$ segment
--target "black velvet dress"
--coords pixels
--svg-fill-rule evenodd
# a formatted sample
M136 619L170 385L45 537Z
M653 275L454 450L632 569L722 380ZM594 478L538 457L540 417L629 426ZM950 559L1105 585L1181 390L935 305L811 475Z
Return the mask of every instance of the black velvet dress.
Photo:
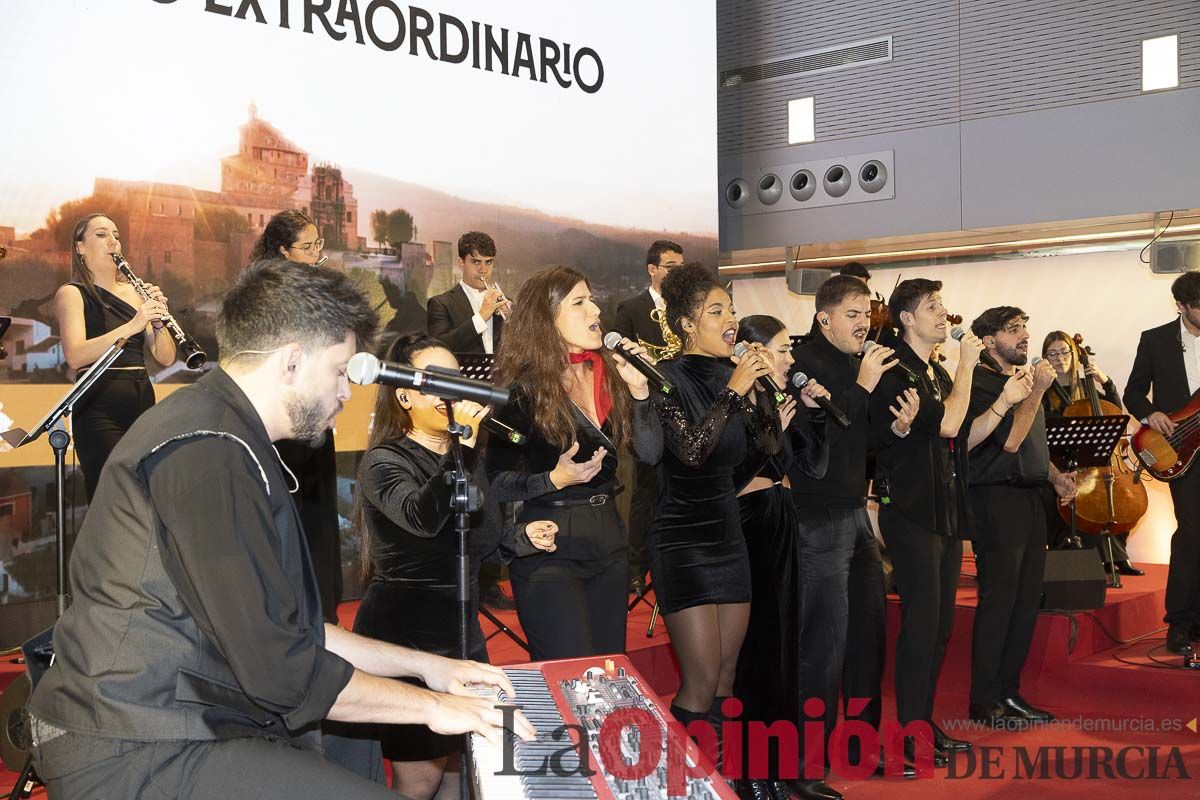
M655 395L655 407L662 425L664 450L659 467L660 492L656 517L647 539L654 589L662 612L670 614L698 605L750 602L751 596L750 568L736 493L781 446L780 424L774 399L765 392L756 392L757 401L741 397L726 387L734 366L728 360L699 355L684 355L658 366L676 387L672 395ZM738 485L735 471L745 478Z
M458 545L454 513L450 505L452 487L442 478L454 465L453 456L437 454L407 436L378 444L365 453L358 475L366 514L366 535L370 536L373 573L354 622L355 633L447 657L458 657L458 613L456 561ZM499 553L510 556L536 552L523 533L503 529L499 508L490 490L475 448L464 448L468 469L472 471L472 484L483 492L483 507L472 516L468 545L470 561L470 641L473 660L487 661L486 645L478 621L478 574L480 562ZM380 736L386 758L404 761L429 760L455 751L462 737L438 735L419 725L381 726Z
M810 416L802 406L789 426L782 451L769 459L757 475L774 481L771 487L746 494L738 498L748 553L754 600L736 671L733 693L744 703L743 720L770 723L783 720L799 725L806 719L801 712L803 689L796 677L801 674L800 596L803 577L800 560L802 550L798 537L799 521L790 490L781 483L791 469L818 480L824 476L829 456L823 411ZM778 758L772 754L769 777L778 777ZM735 483L748 482L753 476L743 478L741 468L735 475ZM752 467L761 461L750 457L745 464Z

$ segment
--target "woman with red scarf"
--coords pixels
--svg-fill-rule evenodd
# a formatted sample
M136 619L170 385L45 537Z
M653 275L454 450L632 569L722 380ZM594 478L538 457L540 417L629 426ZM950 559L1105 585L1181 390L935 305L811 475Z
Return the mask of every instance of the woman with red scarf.
M485 457L491 486L498 502L524 501L519 521L550 520L558 524L557 550L520 559L509 565L519 619L528 638L533 661L624 652L627 584L627 533L615 507L617 450L628 445L639 460L654 464L662 450L661 429L649 401L648 381L622 358L603 348L600 314L585 276L567 267L553 267L529 277L516 298L495 363L494 382L511 390L511 402L495 416L529 437L522 447L498 438L491 440ZM642 349L623 339L625 345L640 355Z

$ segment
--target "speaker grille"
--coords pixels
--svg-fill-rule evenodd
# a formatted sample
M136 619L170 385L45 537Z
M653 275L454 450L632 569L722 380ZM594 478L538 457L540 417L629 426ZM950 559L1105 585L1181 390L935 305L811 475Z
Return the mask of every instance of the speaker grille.
M800 74L814 74L859 65L886 62L892 59L892 42L890 36L857 43L807 51L781 60L720 71L720 88L730 88L747 84Z

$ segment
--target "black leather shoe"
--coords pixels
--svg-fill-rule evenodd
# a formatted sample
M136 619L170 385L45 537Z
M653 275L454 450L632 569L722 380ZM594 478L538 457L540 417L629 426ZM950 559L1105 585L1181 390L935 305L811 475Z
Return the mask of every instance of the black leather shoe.
M912 760L906 754L902 759L902 771L900 777L907 779L913 779L918 777L917 770ZM887 772L887 765L883 754L881 753L879 761L873 774L877 777L890 777Z
M774 800L767 781L755 780L742 780L737 782L736 794L740 800Z
M1028 721L1026 717L1012 710L1001 702L986 704L969 704L969 717L972 721L996 728L1012 728L1027 724Z
M831 787L822 780L813 780L803 779L790 782L790 786L796 797L802 800L843 800L843 795Z
M915 746L913 740L906 738L903 747L903 754L906 765L906 778L907 776L907 765L913 765L914 777L916 773L916 765ZM944 768L948 766L950 759L949 754L945 751L934 748L932 761L935 768Z
M1193 649L1191 643L1191 639L1189 627L1186 623L1173 623L1169 625L1167 637L1166 649L1171 652L1176 654L1183 655L1190 653Z
M786 781L776 779L767 782L769 791L770 800L792 800L793 795Z
M1051 713L1033 706L1018 695L1014 695L1001 701L1002 705L1012 714L1020 716L1033 723L1043 723L1052 721L1055 717Z
M1127 560L1116 562L1117 571L1122 575L1131 576L1141 576L1145 575L1145 571L1137 567Z
M934 743L935 749L945 751L962 751L971 749L973 745L970 741L950 737L938 726L931 722L930 724L933 730L934 736Z

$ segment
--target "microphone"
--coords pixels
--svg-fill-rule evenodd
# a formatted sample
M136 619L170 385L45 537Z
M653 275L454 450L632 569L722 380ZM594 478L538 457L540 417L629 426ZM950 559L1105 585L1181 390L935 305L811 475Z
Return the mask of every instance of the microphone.
M897 358L895 365L912 377L916 378L918 377L916 372ZM883 346L872 340L868 340L865 344L863 350L864 355L874 349Z
M781 404L786 400L787 396L778 385L770 374L758 379L766 383L769 389L773 392L776 402ZM745 342L739 342L735 345L734 354L740 358L750 349Z
M506 405L510 399L508 390L495 388L487 382L412 368L380 360L370 353L359 352L349 360L347 370L350 381L361 386L378 383L401 388L411 388L426 394L450 400L469 400L496 408Z
M673 386L659 370L642 356L631 353L621 344L622 335L615 331L610 331L603 337L603 342L606 348L618 353L638 371L647 378L649 382L663 394L669 394L674 390Z
M848 428L851 423L848 417L830 400L824 397L813 397L819 407L829 415L843 428ZM801 389L809 382L809 378L804 372L797 372L793 374L791 381L794 388Z
M504 438L516 446L524 446L528 437L505 423L489 415L483 419L482 427L488 430L493 434ZM454 378L462 378L462 374L452 368L430 365L425 370Z
M998 372L1003 373L1004 371L999 364L989 352L985 349L980 352L979 361ZM950 336L956 341L960 341L965 335L965 330L957 326L952 329Z

